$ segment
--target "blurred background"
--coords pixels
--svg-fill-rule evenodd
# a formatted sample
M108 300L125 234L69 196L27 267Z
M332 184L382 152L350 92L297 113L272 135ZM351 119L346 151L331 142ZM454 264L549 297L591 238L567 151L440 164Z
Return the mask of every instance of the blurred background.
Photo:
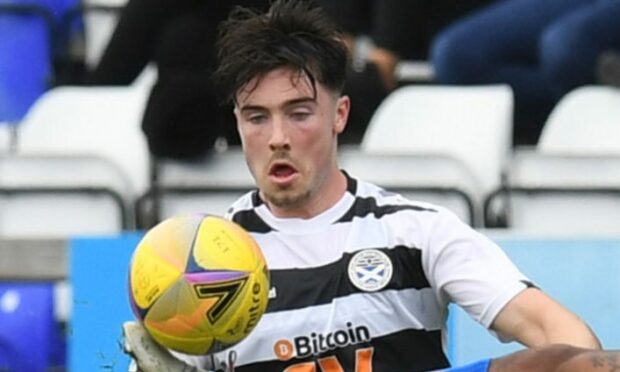
M153 0L0 0L0 371L60 371L127 370L128 361L121 348L121 322L132 318L127 302L127 269L131 253L143 231L165 218L182 213L224 214L230 202L254 187L236 136L231 107L219 102L210 77L216 65L214 46L218 25L236 4L264 9L269 1ZM341 29L352 58L345 90L352 100L352 114L346 131L341 137L341 166L349 173L414 198L446 206L467 223L495 239L533 281L588 321L607 348L620 348L620 331L614 317L620 310L620 36L620 0L327 0L318 2ZM501 345L455 308L450 318L449 353L452 363L459 364L519 348L512 344Z

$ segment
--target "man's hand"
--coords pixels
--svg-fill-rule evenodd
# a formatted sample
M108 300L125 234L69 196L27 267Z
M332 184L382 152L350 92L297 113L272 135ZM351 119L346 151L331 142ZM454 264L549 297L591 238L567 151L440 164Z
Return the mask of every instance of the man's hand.
M137 372L196 372L205 371L188 365L175 358L166 350L160 346L151 338L143 327L137 322L126 322L123 324L124 344L125 352L131 356L137 365Z

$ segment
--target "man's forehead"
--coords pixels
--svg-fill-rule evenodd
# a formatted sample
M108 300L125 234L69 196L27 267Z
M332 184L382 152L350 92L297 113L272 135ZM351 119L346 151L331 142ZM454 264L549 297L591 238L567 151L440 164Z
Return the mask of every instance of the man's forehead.
M286 68L283 68L274 70L262 75L255 77L241 87L237 92L235 101L238 106L243 106L249 104L256 100L271 99L278 97L286 97L287 100L312 99L316 99L315 86L312 79L305 73Z

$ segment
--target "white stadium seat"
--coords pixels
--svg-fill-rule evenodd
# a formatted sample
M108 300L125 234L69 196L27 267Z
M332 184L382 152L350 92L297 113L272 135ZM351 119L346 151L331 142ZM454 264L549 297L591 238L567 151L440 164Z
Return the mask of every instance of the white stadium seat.
M0 154L6 154L10 152L13 146L13 139L14 141L13 135L15 128L13 124L5 123L0 122Z
M127 0L83 0L83 12L85 40L85 61L87 66L92 69L98 64L105 49L115 29L123 7L127 4Z
M158 214L160 219L180 214L197 213L205 213L219 215L225 214L228 208L237 198L255 187L254 181L247 167L243 153L240 149L230 149L222 153L213 153L202 161L190 162L183 162L171 160L160 160L157 165L157 175L155 187L146 197L153 197L158 209Z
M471 226L475 223L475 212L474 201L471 197L475 192L475 182L471 174L465 166L451 157L409 154L374 154L343 148L340 153L339 165L351 175L376 184L385 188L389 191L397 192L410 199L423 201L441 205L449 209Z
M620 154L620 88L604 86L586 86L575 89L562 98L553 110L543 128L538 146L539 151L546 153L563 154L586 154L601 155Z
M66 238L74 235L97 234L117 234L134 226L131 206L130 182L115 164L104 159L90 156L56 155L43 154L39 155L12 155L0 157L0 238Z
M353 176L375 183L392 191L399 192L413 199L440 203L453 211L469 224L473 223L473 202L469 196L475 183L466 168L453 159L439 156L435 157L410 155L368 154L357 149L343 148L340 154L340 167ZM224 214L231 203L244 193L255 188L255 183L247 167L243 153L240 149L231 149L225 152L212 154L203 161L190 163L167 160L158 161L156 187L149 196L157 199L160 219L183 213L209 213L219 215Z
M493 211L502 210L506 215L508 226L515 230L529 233L578 236L613 235L620 235L620 160L620 156L572 155L549 155L534 151L520 151L515 154L507 174L506 185L491 196L487 203L487 216Z
M124 87L57 87L47 92L34 104L25 117L19 128L17 151L21 154L39 153L69 155L82 155L99 156L115 163L130 179L135 194L140 195L148 188L150 176L150 157L145 137L140 128L141 119L148 92L148 85Z
M509 156L512 138L513 95L511 89L505 85L477 86L429 86L413 85L400 88L390 94L378 108L370 123L361 145L363 151L376 154L409 154L451 157L471 172L475 184L471 198L480 205L485 196L500 185L502 171Z
M620 234L620 144L620 89L601 86L586 86L570 92L556 105L544 127L539 143L535 149L520 150L515 152L507 172L506 183L487 200L485 209L488 220L494 220L496 215L504 215L509 227L525 232L579 235L594 235L599 234L616 235Z

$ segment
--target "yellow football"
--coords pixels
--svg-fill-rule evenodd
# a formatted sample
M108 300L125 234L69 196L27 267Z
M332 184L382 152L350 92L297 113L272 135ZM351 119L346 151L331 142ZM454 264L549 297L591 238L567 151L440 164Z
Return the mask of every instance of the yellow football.
M252 331L264 313L268 303L269 275L265 260L259 247L249 233L237 224L219 217L202 215L189 215L169 218L150 229L137 245L130 264L129 277L129 300L134 313L155 341L167 348L189 354L202 355L223 350L241 341Z

